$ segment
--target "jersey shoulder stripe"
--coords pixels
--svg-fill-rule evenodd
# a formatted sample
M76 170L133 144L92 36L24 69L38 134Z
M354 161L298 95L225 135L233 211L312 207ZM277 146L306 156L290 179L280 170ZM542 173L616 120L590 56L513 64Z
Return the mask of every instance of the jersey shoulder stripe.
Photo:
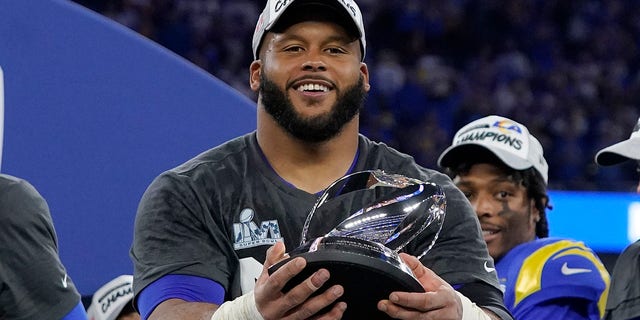
M522 304L530 305L565 297L577 297L597 302L598 312L603 315L609 287L610 278L608 272L595 253L582 242L569 239L553 238L545 238L526 243L512 249L496 266L498 270L498 275L505 287L505 302L514 308Z

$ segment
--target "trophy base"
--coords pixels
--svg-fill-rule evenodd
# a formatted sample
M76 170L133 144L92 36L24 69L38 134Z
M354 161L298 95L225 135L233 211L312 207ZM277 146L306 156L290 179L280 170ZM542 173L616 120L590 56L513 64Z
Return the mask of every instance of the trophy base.
M378 252L379 248L372 249L367 241L355 239L332 239L322 238L323 247L315 251L297 252L309 249L310 244L295 250L291 253L291 257L268 268L270 274L295 257L303 257L307 262L306 268L289 281L282 291L286 292L309 277L320 268L328 269L330 275L329 279L315 294L323 292L332 285L338 284L344 287L344 295L337 301L343 301L348 304L343 319L392 319L377 309L377 305L380 300L387 299L392 291L415 292L424 292L423 287L414 276L402 268L398 263L402 263L398 257L389 256L387 252ZM364 249L361 245L351 250L340 241L364 244ZM333 240L338 242L329 244L326 240ZM331 306L319 313L327 312ZM361 252L368 251L366 255Z

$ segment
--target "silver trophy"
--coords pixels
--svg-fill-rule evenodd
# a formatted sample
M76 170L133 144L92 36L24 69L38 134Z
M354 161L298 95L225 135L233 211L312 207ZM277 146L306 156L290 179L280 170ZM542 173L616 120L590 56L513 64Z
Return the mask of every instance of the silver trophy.
M418 254L410 252L419 257L424 256L434 245L444 222L446 203L445 194L438 185L396 174L385 173L379 169L349 174L336 181L324 191L306 218L302 233L300 246L289 253L290 257L270 267L268 271L273 272L291 259L301 256L307 260L307 267L287 284L283 291L287 291L321 268L327 269L331 275L330 279L318 292L334 284L341 284L345 290L340 300L347 302L347 309L343 319L389 319L385 314L377 310L378 300L387 299L392 291L424 292L423 288L407 265L400 259L399 254L412 240L420 241L419 245L414 243L413 247L425 248ZM352 212L349 208L360 208Z

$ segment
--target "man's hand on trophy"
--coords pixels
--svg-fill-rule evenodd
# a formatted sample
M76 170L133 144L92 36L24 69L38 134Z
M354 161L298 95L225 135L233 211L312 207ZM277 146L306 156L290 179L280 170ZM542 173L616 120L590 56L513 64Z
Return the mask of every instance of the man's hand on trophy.
M327 269L320 269L303 281L283 294L282 290L288 282L305 268L306 262L304 258L293 258L269 276L268 267L288 257L285 252L285 247L283 243L279 242L267 250L266 260L261 274L256 283L254 291L257 308L265 320L276 319L341 319L346 307L344 302L334 303L337 299L341 297L344 291L343 286L335 285L320 293L314 294L331 277ZM334 304L326 313L316 314L324 309Z
M404 253L400 253L400 257L411 270L426 291L425 293L405 292L392 292L389 296L389 300L381 300L378 304L378 309L384 312L393 318L400 319L462 319L463 311L461 299L454 289L445 281L424 265L415 257Z

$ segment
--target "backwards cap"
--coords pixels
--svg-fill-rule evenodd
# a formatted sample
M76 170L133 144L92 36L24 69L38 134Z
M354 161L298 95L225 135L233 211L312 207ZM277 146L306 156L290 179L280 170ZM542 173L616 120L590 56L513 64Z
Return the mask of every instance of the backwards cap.
M344 27L351 35L360 40L362 59L364 60L366 44L364 26L361 12L355 1L351 0L268 0L266 5L258 20L253 36L252 44L254 59L257 59L260 47L265 34L273 29L279 21L287 24L284 26L278 25L279 29L290 26L294 23L304 21L310 21L321 18L326 21L329 16L331 21L334 21ZM325 15L328 10L332 13L329 15Z
M121 275L107 283L97 290L93 295L91 304L87 311L89 320L115 320L127 303L131 303L134 296L134 293L132 287L133 279L133 275Z
M510 119L500 116L492 115L474 121L466 125L455 134L452 145L445 150L438 159L438 166L443 167L453 167L470 159L474 159L474 152L480 148L490 152L496 156L509 167L516 170L524 170L532 167L539 172L546 183L548 183L548 165L543 155L543 148L537 139L529 133L528 129L523 125Z
M603 149L598 152L595 157L595 162L600 165L607 166L619 164L627 160L640 160L640 117L633 130L629 139L617 143Z

